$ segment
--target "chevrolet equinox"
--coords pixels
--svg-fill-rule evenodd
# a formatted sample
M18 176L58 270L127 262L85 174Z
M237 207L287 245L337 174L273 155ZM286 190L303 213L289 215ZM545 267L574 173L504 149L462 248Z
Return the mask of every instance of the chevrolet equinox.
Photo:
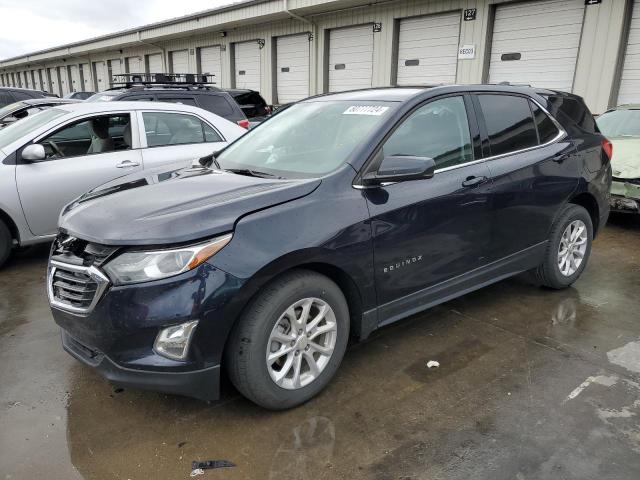
M612 144L602 136L581 97L556 91L506 85L479 85L426 88L382 88L315 96L284 109L257 128L190 168L135 174L90 191L64 208L48 266L48 294L54 318L61 328L64 349L115 383L212 400L217 398L223 370L243 396L268 409L284 409L301 404L320 392L337 372L350 337L362 340L377 328L521 272L530 272L539 284L559 290L576 282L588 263L593 237L608 219Z

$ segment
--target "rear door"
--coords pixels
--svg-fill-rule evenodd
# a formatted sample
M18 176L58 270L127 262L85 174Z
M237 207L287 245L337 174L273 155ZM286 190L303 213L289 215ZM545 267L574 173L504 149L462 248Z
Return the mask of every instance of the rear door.
M172 112L150 111L138 112L138 118L142 129L140 133L143 149L142 155L145 169L151 169L169 163L184 161L186 167L194 161L224 147L227 143L221 133L213 126L201 118L193 114Z
M390 321L412 309L420 308L434 298L446 296L445 291L458 291L465 274L487 263L491 214L489 204L491 183L488 168L480 158L479 137L471 102L468 96L454 95L432 100L417 109L407 117L383 144L382 155L412 155L434 158L437 168L434 178L389 184L363 191L368 203L374 240L375 277L382 324Z
M36 236L50 235L56 232L59 213L64 206L80 195L93 188L118 177L142 169L142 161L137 136L129 133L137 131L136 120L129 112L119 112L85 117L67 124L61 128L36 138L35 142L43 145L47 154L47 160L35 163L20 162L16 167L16 180L21 203L31 232Z
M492 175L493 187L491 209L493 213L491 237L491 260L498 260L513 254L527 254L528 249L534 249L548 239L550 227L559 208L568 200L578 184L578 163L575 158L575 146L565 137L564 130L534 102L527 97L508 94L491 93L475 95L481 121L481 132L490 145L486 163Z

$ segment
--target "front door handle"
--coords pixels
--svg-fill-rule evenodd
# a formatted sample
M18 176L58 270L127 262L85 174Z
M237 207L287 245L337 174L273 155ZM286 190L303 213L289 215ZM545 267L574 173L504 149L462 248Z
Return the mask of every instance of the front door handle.
M487 181L487 177L485 176L470 176L466 178L466 180L462 182L462 186L465 187L474 187L479 185Z
M126 160L116 165L116 168L131 168L136 167L140 165L138 162L128 161L130 160Z

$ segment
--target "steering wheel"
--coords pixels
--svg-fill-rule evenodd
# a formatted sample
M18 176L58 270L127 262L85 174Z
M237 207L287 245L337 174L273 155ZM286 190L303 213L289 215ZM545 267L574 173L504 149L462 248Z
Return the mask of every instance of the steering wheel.
M57 145L54 141L50 140L48 142L54 152L55 152L57 156L63 157L64 155L62 151Z

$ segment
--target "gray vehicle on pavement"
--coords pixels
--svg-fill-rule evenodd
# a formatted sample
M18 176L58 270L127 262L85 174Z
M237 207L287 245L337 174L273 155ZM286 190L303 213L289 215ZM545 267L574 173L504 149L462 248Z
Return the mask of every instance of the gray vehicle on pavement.
M85 192L121 176L179 162L186 166L196 159L221 149L247 131L231 122L205 110L186 105L152 102L81 103L53 107L8 126L0 131L0 266L4 263L14 247L25 246L53 239L56 233L60 211L67 204Z

